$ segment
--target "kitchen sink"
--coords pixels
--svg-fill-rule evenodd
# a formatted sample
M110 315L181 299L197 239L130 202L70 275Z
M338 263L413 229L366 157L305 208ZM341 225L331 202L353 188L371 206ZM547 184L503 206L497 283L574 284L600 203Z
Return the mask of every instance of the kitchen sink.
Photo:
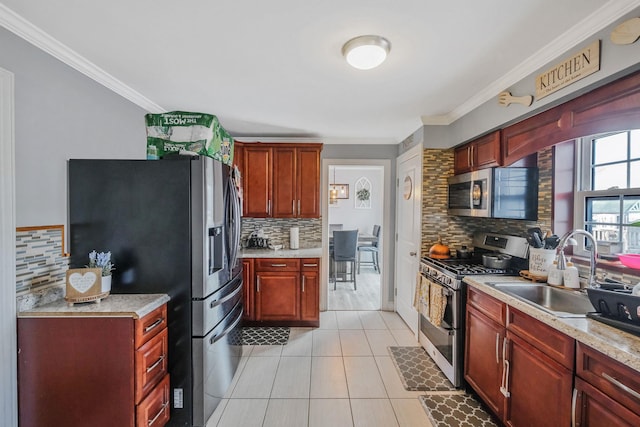
M503 283L491 283L495 288L504 292L522 301L537 307L558 317L586 317L586 313L595 311L588 297L578 291L564 290L541 284Z

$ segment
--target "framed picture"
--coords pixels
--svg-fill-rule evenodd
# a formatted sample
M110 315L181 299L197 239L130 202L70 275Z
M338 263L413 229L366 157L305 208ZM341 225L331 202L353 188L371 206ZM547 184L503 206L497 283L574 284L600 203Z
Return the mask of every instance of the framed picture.
M336 194L335 200L336 199L349 199L349 185L347 184L330 184L329 187L330 196L334 190Z
M355 208L360 209L371 209L371 193L372 187L371 183L368 178L362 177L357 180L355 185L356 191L355 204Z

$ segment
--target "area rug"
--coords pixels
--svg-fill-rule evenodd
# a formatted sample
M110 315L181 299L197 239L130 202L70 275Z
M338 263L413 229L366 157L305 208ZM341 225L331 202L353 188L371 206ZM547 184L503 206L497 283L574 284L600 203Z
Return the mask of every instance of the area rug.
M457 390L446 377L437 366L422 347L388 347L393 362L400 376L403 385L406 390L415 391L452 391Z
M431 422L434 427L488 427L499 426L494 419L473 396L464 394L440 394L438 395L431 395L419 396L420 401Z
M282 345L287 344L290 332L290 327L242 327L242 345Z

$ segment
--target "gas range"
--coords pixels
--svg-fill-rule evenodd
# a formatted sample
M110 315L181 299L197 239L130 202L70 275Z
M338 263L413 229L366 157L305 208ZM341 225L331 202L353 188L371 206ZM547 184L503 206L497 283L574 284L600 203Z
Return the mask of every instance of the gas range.
M420 265L420 271L422 275L435 279L439 282L455 289L461 288L463 276L492 274L505 275L518 275L518 271L513 269L498 269L485 267L482 263L482 260L472 259L435 259L428 257L422 257Z
M464 259L457 258L445 259L436 259L428 257L422 257L420 264L420 273L454 289L460 289L462 285L462 279L469 275L480 275L493 274L518 276L519 268L498 269L485 267L482 262L482 253L497 252L511 255L515 258L513 264L521 264L528 255L528 244L525 238L514 236L479 232L474 234L474 258Z

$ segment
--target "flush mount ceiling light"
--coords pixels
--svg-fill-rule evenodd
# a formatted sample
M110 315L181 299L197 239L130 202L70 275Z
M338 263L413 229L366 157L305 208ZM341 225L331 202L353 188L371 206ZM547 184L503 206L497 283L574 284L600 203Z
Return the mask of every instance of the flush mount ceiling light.
M342 52L345 57L347 62L356 69L366 70L374 68L382 64L390 50L391 46L390 42L386 39L380 36L374 35L362 35L354 38L346 42L342 48Z

